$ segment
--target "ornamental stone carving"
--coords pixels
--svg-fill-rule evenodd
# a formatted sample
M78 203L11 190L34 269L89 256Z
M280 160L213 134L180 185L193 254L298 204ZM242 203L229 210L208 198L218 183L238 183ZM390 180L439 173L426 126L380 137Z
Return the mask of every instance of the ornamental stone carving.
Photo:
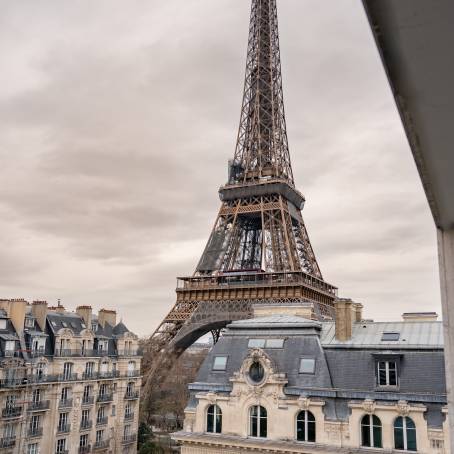
M308 410L310 406L311 402L310 398L303 396L302 396L297 399L297 406L302 410Z
M408 416L410 412L410 407L407 401L403 400L399 400L396 406L397 413L401 416L404 417Z
M371 414L375 412L376 404L374 400L369 399L365 399L362 405L363 410L368 414Z

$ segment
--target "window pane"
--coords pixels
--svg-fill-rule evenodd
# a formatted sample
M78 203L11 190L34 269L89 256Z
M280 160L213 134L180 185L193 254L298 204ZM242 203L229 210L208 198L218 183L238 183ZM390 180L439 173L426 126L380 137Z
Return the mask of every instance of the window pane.
M389 373L389 383L387 383L391 386L397 386L397 374L395 370L391 370L390 368Z
M212 405L210 406L209 407L207 413L207 432L208 432L212 433L214 430L214 406Z
M307 441L310 442L315 442L316 440L316 427L315 422L309 421L308 424L308 434Z
M248 346L248 348L264 348L265 346L265 340L263 339L249 339Z
M374 426L373 429L373 437L374 447L377 448L382 448L382 430L381 426Z
M297 440L301 441L305 441L305 426L304 419L302 418L300 418L301 412L297 420Z
M284 343L284 339L267 339L266 342L266 348L283 348Z
M257 417L255 416L251 416L251 436L257 437Z
M381 341L398 341L400 337L400 333L394 332L384 332L382 335Z
M222 414L219 410L216 415L216 433L221 433L222 431Z
M370 433L369 417L367 415L367 422L365 425L365 419L363 419L363 423L361 426L362 442L362 446L369 447L371 446Z
M412 451L417 451L416 434L416 430L412 428L409 429L407 425L407 450Z
M404 444L403 429L398 427L395 427L394 431L395 449L403 450L404 448Z
M226 370L227 358L227 356L217 356L214 358L213 369L214 370Z
M265 411L265 416L260 418L260 437L265 438L267 437L267 420L266 413Z
M416 428L414 422L411 418L407 417L405 418L406 420L406 425L407 429L414 429Z
M312 374L315 372L315 359L309 358L302 358L300 364L300 368L299 372L301 373L305 373Z

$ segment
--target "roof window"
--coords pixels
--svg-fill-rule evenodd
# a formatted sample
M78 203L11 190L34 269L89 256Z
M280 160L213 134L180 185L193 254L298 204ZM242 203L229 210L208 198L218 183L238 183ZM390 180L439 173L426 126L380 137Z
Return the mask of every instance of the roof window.
M64 321L61 322L63 327L67 328L68 326L66 322Z
M381 340L382 342L393 341L399 341L400 337L400 333L396 332L383 332Z
M315 370L315 359L313 358L301 358L300 363L299 373L308 374L314 374Z
M249 339L248 344L248 348L263 348L276 349L283 348L284 343L284 339Z
M221 371L225 371L226 369L227 361L228 357L226 356L215 356L213 364L213 370Z

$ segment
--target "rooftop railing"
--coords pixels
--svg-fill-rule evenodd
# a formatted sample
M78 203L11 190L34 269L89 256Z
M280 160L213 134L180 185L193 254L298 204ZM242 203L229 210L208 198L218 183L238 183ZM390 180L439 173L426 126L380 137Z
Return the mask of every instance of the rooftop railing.
M177 277L177 290L197 290L219 288L224 288L230 286L283 286L303 284L332 295L333 297L337 295L337 288L316 277L304 272L279 272L271 273L256 271L258 272L233 271L222 273L217 276Z

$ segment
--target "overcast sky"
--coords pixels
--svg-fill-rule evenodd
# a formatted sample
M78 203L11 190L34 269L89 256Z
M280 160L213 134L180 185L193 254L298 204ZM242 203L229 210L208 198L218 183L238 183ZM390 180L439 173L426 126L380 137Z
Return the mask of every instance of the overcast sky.
M53 305L59 297L68 310L82 304L116 309L129 328L141 335L150 334L174 303L176 275L191 275L203 249L219 207L217 189L227 178L227 160L233 156L242 96L250 0L83 0L3 0L0 18L0 297L48 300ZM435 232L417 172L360 2L356 0L278 0L285 100L289 140L296 184L308 199L303 214L324 278L339 288L340 295L364 303L367 317L379 320L399 319L403 311L440 310Z

